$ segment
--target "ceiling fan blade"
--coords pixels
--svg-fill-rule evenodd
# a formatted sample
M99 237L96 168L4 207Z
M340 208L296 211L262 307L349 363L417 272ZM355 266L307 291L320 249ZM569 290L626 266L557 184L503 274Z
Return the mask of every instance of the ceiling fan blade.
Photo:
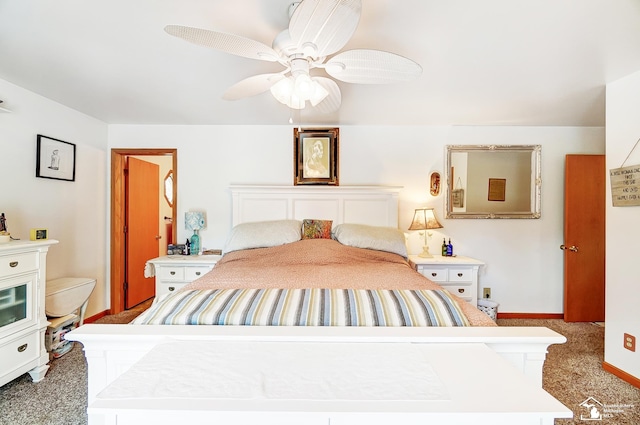
M344 52L337 55L330 59L325 65L325 69L328 74L341 81L352 83L371 84L384 84L408 81L415 79L422 73L422 67L414 61L399 55L387 52L375 50L358 49Z
M282 79L285 78L283 73L273 73L271 74L263 74L250 77L240 81L226 90L226 91L223 95L223 100L236 100L257 95L270 89L275 84Z
M341 92L336 82L331 79L323 77L313 77L313 80L319 83L329 94L319 103L313 107L315 111L324 114L332 112L336 110L340 107L341 103Z
M167 25L164 30L169 34L185 40L195 44L219 50L228 53L243 57L274 62L278 60L279 56L272 48L260 42L236 35L214 31L178 25Z
M309 56L323 57L334 53L342 49L353 35L359 22L361 11L361 0L304 0L296 7L289 24L289 31L292 41L301 49L314 49L316 53Z

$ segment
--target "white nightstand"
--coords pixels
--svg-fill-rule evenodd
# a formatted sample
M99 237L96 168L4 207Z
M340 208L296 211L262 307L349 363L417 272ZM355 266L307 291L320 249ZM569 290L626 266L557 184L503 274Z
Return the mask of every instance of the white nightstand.
M414 255L410 255L409 260L414 266L418 272L434 282L442 286L447 290L477 307L478 289L478 274L480 266L485 264L481 261L469 257L459 256L451 257L435 256L431 258L425 258Z
M155 276L156 282L156 297L172 292L180 288L202 276L212 269L221 257L220 255L203 255L195 256L172 255L155 258L148 261L147 269L149 276Z

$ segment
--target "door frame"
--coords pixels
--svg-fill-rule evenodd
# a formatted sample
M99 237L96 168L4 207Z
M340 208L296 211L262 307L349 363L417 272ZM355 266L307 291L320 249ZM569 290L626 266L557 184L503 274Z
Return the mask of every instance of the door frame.
M175 226L175 218L177 214L177 184L178 180L177 165L177 149L163 148L144 149L140 148L120 149L115 147L111 152L111 191L110 214L110 314L115 314L125 310L124 302L123 285L125 273L125 247L126 239L124 233L126 210L126 197L124 173L127 156L163 156L168 155L172 156L173 182L173 200L172 213L174 220L174 226L172 226L173 240L177 240L177 226Z

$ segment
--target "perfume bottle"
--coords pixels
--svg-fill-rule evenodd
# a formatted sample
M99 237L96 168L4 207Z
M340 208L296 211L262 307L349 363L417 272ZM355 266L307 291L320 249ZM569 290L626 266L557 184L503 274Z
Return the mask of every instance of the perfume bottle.
M447 239L443 238L443 242L441 250L441 255L443 256L447 256L447 247L446 240Z
M446 256L453 256L453 246L451 243L451 241L449 237L449 241L446 247Z

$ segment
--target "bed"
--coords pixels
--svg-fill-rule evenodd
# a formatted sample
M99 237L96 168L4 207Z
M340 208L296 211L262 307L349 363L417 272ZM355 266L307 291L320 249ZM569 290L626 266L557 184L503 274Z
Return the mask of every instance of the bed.
M127 387L126 381L147 382L157 376L158 364L149 363L154 357L178 364L171 381L178 382L177 376L202 373L206 368L202 360L181 361L181 350L215 353L248 343L265 357L296 348L319 353L327 347L343 344L345 350L361 349L365 343L377 348L370 351L399 350L398 357L415 343L440 353L435 362L461 355L468 360L465 367L474 369L474 349L492 363L498 356L506 369L504 376L515 366L532 389L541 391L543 365L548 345L566 342L565 337L545 328L499 328L488 316L417 273L407 261L404 238L398 230L398 187L304 187L234 186L230 189L233 206L231 235L225 247L225 254L211 272L177 292L155 302L150 309L128 325L85 325L68 334L68 339L83 343L88 365L89 423L126 423L123 411L137 410L131 400L145 399L144 415L161 412L156 419L166 418L167 393L132 397L113 397ZM174 402L183 407L172 413L185 416L190 406L207 420L211 419L211 400L203 402L199 395L187 401L180 395ZM531 419L536 423L552 423L552 417L567 417L567 411L554 404L552 410ZM440 407L422 418L442 418L443 411ZM246 419L250 424L259 408L248 408ZM228 418L229 410L215 409L220 419ZM181 385L191 389L192 383L185 382L172 387L176 392ZM388 413L404 412L403 407L392 407ZM285 418L276 416L272 419L277 422ZM458 398L452 396L445 405ZM485 418L495 422L496 416Z

